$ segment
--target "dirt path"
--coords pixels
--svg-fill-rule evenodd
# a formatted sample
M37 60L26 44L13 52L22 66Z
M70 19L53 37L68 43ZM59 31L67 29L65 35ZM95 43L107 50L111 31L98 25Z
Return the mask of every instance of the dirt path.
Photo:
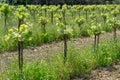
M120 80L120 60L118 63L113 65L114 66L109 66L102 68L97 69L92 71L89 75L85 76L82 78L76 78L72 80Z
M55 42L51 43L53 44L45 44L45 45L32 48L28 49L24 49L24 59L28 61L35 60L33 61L38 60L42 58L45 58L51 54L54 53L61 53L59 52L63 51L63 41L57 43ZM8 64L12 62L16 57L17 59L17 51L13 52L5 52L1 54L0 55L0 73L5 71L6 66L7 68L6 64ZM85 47L89 44L92 44L93 42L93 37L88 37L84 38L77 38L73 40L72 41L72 42L77 49L80 50ZM111 39L113 37L113 33L107 33L100 35L100 40L103 41L107 39ZM117 31L118 37L120 37L120 31ZM71 43L71 41L69 41L68 44L69 46ZM100 80L98 79L89 79L92 80Z
M58 43L54 42L51 44L46 44L42 46L34 47L32 47L28 49L24 49L24 59L32 60L30 59L36 60L40 59L50 54L55 53L61 53L59 52L63 51L63 41L59 42L56 42ZM68 42L68 48L71 44L71 43L79 50L80 50L90 44L93 44L93 41L94 37L82 37L84 38L79 38L73 39L73 40ZM0 55L1 56L0 59L1 60L7 59L8 61L12 59L17 56L17 51L13 52L5 52L1 54ZM107 33L100 35L100 41L103 41L107 39L111 39L113 37L113 33ZM118 35L119 37L120 35L120 31L117 31Z

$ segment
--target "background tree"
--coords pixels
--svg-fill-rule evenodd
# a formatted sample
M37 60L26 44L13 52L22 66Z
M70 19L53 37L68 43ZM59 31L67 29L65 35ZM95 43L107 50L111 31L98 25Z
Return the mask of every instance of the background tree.
M60 5L67 4L71 5L76 4L106 4L107 1L109 4L116 3L120 3L120 0L0 0L0 2L6 2L12 4L25 4L23 5L30 4L42 4L40 5L48 4L46 5L55 4L53 5L62 4Z

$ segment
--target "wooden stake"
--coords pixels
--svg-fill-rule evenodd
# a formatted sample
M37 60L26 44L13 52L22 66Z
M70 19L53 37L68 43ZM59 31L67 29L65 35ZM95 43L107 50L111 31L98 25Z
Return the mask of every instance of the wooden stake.
M66 62L67 58L67 36L68 35L64 34L64 64Z
M19 76L21 79L23 72L23 47L24 45L22 41L18 41L18 58L19 70ZM23 20L19 19L18 22L19 20L18 27L18 31L20 28L20 26L23 22Z

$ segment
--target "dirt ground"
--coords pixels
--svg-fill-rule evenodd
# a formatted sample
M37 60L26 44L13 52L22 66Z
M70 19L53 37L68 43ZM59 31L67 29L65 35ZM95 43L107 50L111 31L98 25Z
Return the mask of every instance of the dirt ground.
M28 49L24 49L24 59L29 61L34 60L39 60L39 59L47 57L49 54L56 53L61 53L59 52L63 51L63 41L59 42L54 42L50 44L46 44L42 46L34 47L32 47ZM72 80L120 80L120 63L119 63L115 65L111 67L112 66L105 67L107 68L102 68L94 70L93 70L89 76L81 78L76 78ZM5 68L7 67L6 64L8 64L12 62L16 57L17 59L17 51L13 51L15 52L5 52L1 54L0 55L0 73L4 72ZM92 37L85 37L81 38L77 38L72 40L73 41L68 41L69 46L71 42L72 42L77 49L80 50L85 47L89 44L92 44L93 43L93 39L95 38ZM112 33L107 33L100 35L100 40L103 41L107 39L111 39L113 37L113 33L111 32ZM120 37L120 31L117 31L117 36Z
M85 76L82 78L77 78L77 77L74 79L72 80L120 80L120 61L116 64L115 64L112 66L103 67L98 69L93 70L90 74Z

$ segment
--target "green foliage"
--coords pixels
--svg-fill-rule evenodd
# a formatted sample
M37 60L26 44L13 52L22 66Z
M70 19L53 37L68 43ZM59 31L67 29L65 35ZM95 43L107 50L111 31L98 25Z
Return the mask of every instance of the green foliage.
M88 31L89 34L92 35L97 35L102 33L103 32L101 24L93 22L90 27Z
M105 13L101 13L101 15L105 22L106 22L107 16L109 14Z
M38 10L38 6L32 5L28 5L28 10L30 11L31 17L32 15L35 21L35 17L37 10L38 12L37 8Z
M90 8L91 7L87 6L82 9L87 12L88 10L89 12Z
M116 16L120 13L119 10L120 9L114 8L116 9L112 10L111 14L115 16Z
M55 16L56 20L56 22L59 22L60 21L61 23L62 19L62 15L58 14L53 15Z
M41 16L39 19L39 21L42 25L46 25L48 23L48 19L46 18Z
M35 12L37 8L37 6L33 5L28 5L28 9L32 12Z
M32 80L45 80L43 79L52 80L69 80L75 76L79 76L79 77L87 73L90 73L92 69L97 68L102 66L111 65L115 62L120 59L120 53L119 55L120 49L120 41L118 41L118 43L117 47L115 46L113 41L111 40L109 41L105 41L105 42L100 44L99 49L100 49L98 53L99 54L93 54L95 53L91 50L91 46L89 46L85 48L80 52L73 46L71 46L68 52L68 58L66 64L63 64L63 56L60 55L62 54L54 54L50 56L47 59L47 60L42 59L37 61L29 62L24 65L24 75L22 80L27 80L25 79ZM11 73L8 69L8 79L12 79L19 80L17 75L18 75L16 71L18 70L15 67L17 66L14 66L14 71L11 71Z
M97 57L97 62L98 66L105 66L113 64L118 60L120 59L119 52L118 47L119 49L120 44L118 40L117 46L115 45L113 41L109 41L107 42L103 43L105 44L100 44L100 49L99 47L100 50L98 55L97 53L96 59Z
M25 66L24 72L25 76L24 74L25 77L23 78L28 79L41 80L55 80L56 76L54 76L52 69L51 71L52 67L50 70L50 66L52 65L46 64L48 63L44 60L42 60L36 63L34 62L35 63L30 63L30 64ZM30 76L31 76L31 77L30 78Z
M51 13L55 12L59 9L59 5L58 7L56 6L51 5L51 7L50 5L48 11Z
M65 25L65 24L61 22L57 22L59 23L55 24L61 28L56 31L63 35L66 34L67 35L71 35L73 30L70 26L69 28L69 25Z
M75 21L78 25L79 28L84 22L85 24L85 18L83 17L81 18L76 18Z
M31 41L32 40L32 36L31 38L32 34L27 25L23 24L22 24L19 29L17 28L9 29L8 33L9 34L5 36L5 41L8 41L9 39L13 39L18 42L18 41L22 42L27 41Z
M94 5L92 6L88 6L90 7L90 11L95 11L97 8L98 7Z
M12 7L7 4L3 4L1 8L0 9L1 12L4 13L5 16L9 16L7 15L12 11L13 7Z
M96 21L97 23L97 13L96 12L92 12L90 16L89 16L92 21L91 22L91 23Z
M120 28L120 20L119 20L116 18L112 18L114 17L110 18L107 18L107 23L109 27L116 28Z
M78 6L74 5L70 7L70 12L73 13L77 12L77 7Z
M79 29L79 34L82 38L82 36L86 37L90 36L89 32L87 31L89 28L89 26L85 26L85 25L80 28L82 29Z
M28 16L29 18L29 13L27 11L26 7L25 7L22 5L18 6L18 7L15 12L15 15L19 18L17 19L23 20L27 18Z
M44 9L45 17L47 16L47 11L49 7L50 6L43 5L42 8L43 11Z
M64 4L60 10L60 6L49 6L43 5L45 6L40 6L36 5L38 6L29 6L30 10L34 11L37 10L36 13L41 15L36 15L39 20L38 22L34 22L31 18L27 18L29 14L29 13L26 7L22 6L15 6L14 10L16 11L12 11L13 14L15 12L15 15L11 14L10 19L11 23L8 24L16 26L17 22L16 17L19 19L25 20L25 18L27 22L33 23L35 24L29 27L25 25L21 25L19 31L17 28L13 28L9 30L8 35L4 37L4 39L1 37L0 44L0 51L5 51L10 49L15 50L16 48L16 42L14 41L25 41L25 46L29 45L28 41L30 40L30 44L33 46L38 45L49 42L55 41L62 40L61 36L66 35L66 34L71 37L70 35L79 35L80 31L80 35L84 36L89 35L98 35L102 33L103 32L103 28L107 25L107 29L108 30L115 27L119 28L120 26L119 16L115 17L117 15L119 15L119 6L118 4L116 8L112 5L97 5L87 6L81 5L83 6L77 5L71 6L65 5ZM52 60L44 60L36 62L32 62L27 64L25 64L24 75L23 80L27 80L25 79L32 80L46 79L49 80L69 80L71 76L72 77L76 75L78 76L89 72L94 68L101 66L105 66L113 63L119 59L120 59L120 44L118 39L117 48L115 44L115 47L113 41L100 44L98 54L94 54L94 53L91 49L91 48L87 47L87 49L82 49L82 51L80 52L73 48L70 48L70 50L68 50L68 58L65 65L63 63L63 56L57 54L57 56L53 55L54 56ZM57 21L57 26L48 22L49 18L49 14L52 12L56 12L55 17L57 18L56 23ZM81 18L76 18L76 20L74 21L73 17L71 17L70 12L71 9L75 9L71 12L76 12L77 10L81 12L81 17L79 16ZM9 75L10 79L18 80L17 71L15 73L14 71ZM46 33L42 33L39 26L39 22L42 25L46 25ZM85 23L84 15L84 11L88 11L88 23ZM75 21L77 24L83 25L80 30L76 27ZM1 25L0 32L1 32L0 36L4 36L2 32L2 23L0 20ZM107 19L106 24L106 25L104 24L103 23L101 18ZM65 22L61 22L64 17L66 17L66 19L67 25ZM60 13L60 12L68 14L63 17ZM46 17L41 17L45 14L43 13L46 13ZM76 14L73 16L78 17ZM2 16L0 19L3 20ZM32 32L34 34L31 34L31 30ZM98 14L98 13L102 13L103 14ZM34 38L32 40L31 36L32 37ZM33 9L36 8L38 9ZM112 9L112 14L111 12Z
M41 43L45 43L50 42L49 37L51 37L47 34L49 33L41 33L40 35L41 39Z
M4 26L6 29L6 33L8 30L7 26L8 14L10 14L10 11L11 13L14 8L13 7L8 5L9 4L4 4L0 7L0 11L3 13L4 17Z
M59 57L62 55L57 56L59 55L53 55L51 56L55 58L49 60L54 60L52 61L47 61L43 59L33 62L30 62L25 65L24 66L24 75L22 79L18 78L16 69L12 72L7 71L10 72L7 74L11 76L8 77L8 79L23 80L27 80L25 79L32 80L69 80L70 78L69 68L67 68L67 65L64 65L62 59L61 61L62 57ZM13 66L16 67L16 65Z
M65 12L67 9L68 7L65 3L62 7L62 12Z
M24 19L23 23L27 23L31 24L29 25L34 24L28 28L33 32L33 33L32 37L35 39L31 41L30 44L26 42L25 41L25 46L30 46L30 45L34 46L46 43L46 42L50 43L49 42L61 40L63 39L62 36L65 32L66 33L69 35L71 35L72 32L72 36L77 37L79 36L80 37L88 36L92 34L93 36L93 31L91 31L91 27L94 26L92 25L99 26L100 23L101 25L101 30L103 27L103 30L108 31L112 31L114 27L113 23L114 23L113 18L114 17L113 13L114 9L116 13L119 9L119 5L91 5L87 6L81 5L72 5L74 6L68 5L64 5L60 7L60 5L57 6L53 5L49 6L45 5L28 5L27 7L23 6L8 6L13 8L11 12L8 17L9 18L7 22L8 29L10 26L17 27L19 21L16 19ZM10 41L6 43L3 38L3 41L1 38L0 42L2 46L1 49L1 50L16 49L16 44L12 44L11 45L12 41ZM5 22L1 21L5 18L0 14L0 25L1 23L0 32L1 32L0 35L1 37L5 36L5 34L3 28L3 23ZM60 21L59 27L52 23L47 21L50 20L51 16L51 12L54 12L54 16L53 19L55 23L59 23ZM115 27L116 25L118 29L119 27L119 14L118 13L116 14L118 15L115 23ZM85 20L87 19L87 24L85 21L84 23L85 11L87 10L87 14L88 16ZM46 34L42 34L42 30L44 24L45 26ZM103 24L103 18L106 18L106 14L107 16L106 22L107 23ZM73 18L71 15L71 9L73 9L72 13L73 12L74 13ZM35 19L37 20L36 22L33 18L35 12ZM112 22L113 20L112 24L109 20L109 19L113 19ZM76 23L75 23L74 19L76 16ZM80 28L77 26L79 26L78 23L81 24ZM88 29L90 30L90 34L88 33ZM45 14L46 12L46 15L44 18L42 16L44 16ZM66 27L69 29L64 30L65 28ZM60 26L64 26L63 28L61 27ZM75 13L77 10L77 14ZM102 13L102 17L101 15L100 13ZM30 13L31 15L30 17L29 15ZM31 10L32 12L32 13L30 12ZM12 48L9 47L12 46ZM3 6L2 4L1 7ZM57 31L58 28L58 33ZM87 7L88 9L86 9ZM27 17L29 16L29 18ZM41 28L40 26L41 24ZM3 46L4 44L4 48ZM14 13L16 14L13 14ZM94 23L95 22L97 23ZM6 46L8 47L5 47Z
M42 8L43 10L47 11L47 10L49 7L50 6L43 5Z

